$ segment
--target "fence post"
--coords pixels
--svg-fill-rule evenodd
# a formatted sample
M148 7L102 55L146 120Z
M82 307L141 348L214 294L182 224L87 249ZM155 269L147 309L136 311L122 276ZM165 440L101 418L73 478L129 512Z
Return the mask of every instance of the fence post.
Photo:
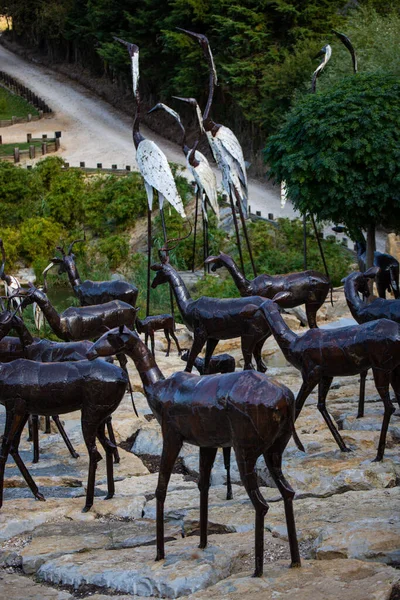
M47 153L47 142L43 142L41 145L42 153L42 155L46 155Z
M35 157L35 147L34 145L30 145L29 148L29 157L30 159L34 159Z
M15 163L19 163L20 161L20 157L19 148L17 147L15 147L13 152L14 156L14 161Z
M97 163L97 169L102 169L102 163Z
M55 149L56 151L59 150L60 146L60 138L56 137L55 140Z
M31 133L27 133L27 143L30 143L32 139L32 135Z
M2 137L0 134L0 145L2 145Z
M42 140L47 140L47 134L42 134Z
M85 163L86 162L82 161L80 163L80 168L85 168Z

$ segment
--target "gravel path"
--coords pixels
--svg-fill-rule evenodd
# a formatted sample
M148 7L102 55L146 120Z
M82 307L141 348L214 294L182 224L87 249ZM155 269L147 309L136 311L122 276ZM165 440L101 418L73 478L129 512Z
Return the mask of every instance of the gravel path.
M127 165L131 165L133 169L137 169L131 135L131 119L96 96L79 84L62 75L36 64L28 62L0 45L0 64L2 69L22 81L32 90L44 99L54 111L55 117L29 124L16 125L2 130L4 142L18 140L28 131L42 133L62 130L61 155L73 166L78 166L81 161L85 161L86 166L96 166L100 161L105 168L115 164L123 168ZM270 212L276 217L282 216L293 218L296 214L290 204L281 210L278 191L272 191L256 180L250 180L249 185L249 202L252 212L260 211L265 218ZM185 159L179 146L142 127L143 134L158 143L165 153L169 161L184 165Z

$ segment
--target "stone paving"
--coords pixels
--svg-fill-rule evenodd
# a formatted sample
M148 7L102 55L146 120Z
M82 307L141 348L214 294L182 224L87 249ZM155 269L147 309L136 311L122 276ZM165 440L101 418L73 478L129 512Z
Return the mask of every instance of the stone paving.
M77 460L70 457L57 433L40 434L41 459L36 466L31 463L31 445L24 439L22 443L22 455L47 502L35 502L11 459L6 466L5 499L0 514L0 597L12 600L92 598L97 600L152 597L235 600L245 595L247 600L273 600L295 596L296 600L367 600L394 600L400 597L400 464L400 416L398 408L392 418L385 457L381 463L374 462L383 412L370 376L367 380L365 418L356 420L358 377L337 378L328 396L327 406L351 452L340 453L316 406L316 394L309 398L295 426L306 449L305 455L291 442L284 455L283 471L297 492L294 508L302 561L302 569L289 569L289 553L283 504L262 460L257 465L262 492L271 507L265 518L265 557L264 576L259 580L251 578L254 558L254 510L240 482L234 457L232 452L233 500L226 500L225 475L222 453L218 452L210 489L209 544L206 550L199 550L198 449L185 444L170 483L165 508L166 559L155 563L155 492L162 441L158 424L148 408L134 365L129 364L139 418L135 417L128 394L113 417L122 462L115 466L116 494L112 500L103 501L106 492L105 461L101 461L97 470L95 503L90 513L82 514L88 463L87 453L80 432L79 413L64 415L65 426L80 456ZM285 362L274 341L269 340L265 347L265 356L270 365L269 374L287 385L296 393L302 383L298 372ZM165 376L183 367L174 349L170 358L165 358L163 338L157 337L156 359ZM218 352L230 351L241 367L241 356L237 343L227 342L218 346ZM190 344L188 333L180 329L179 334L184 347ZM4 412L1 408L0 427L4 424Z

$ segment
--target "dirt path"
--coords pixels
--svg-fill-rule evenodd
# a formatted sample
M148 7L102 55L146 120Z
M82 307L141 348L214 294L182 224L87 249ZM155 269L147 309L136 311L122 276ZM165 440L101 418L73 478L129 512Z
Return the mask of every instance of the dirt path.
M82 86L63 75L54 72L44 67L28 62L0 46L0 68L18 78L46 101L55 113L54 117L34 123L18 125L2 129L4 142L19 140L28 132L50 133L56 130L62 130L62 140L61 155L73 166L77 166L83 160L87 166L96 166L100 161L105 168L115 164L123 168L127 165L131 165L132 169L136 169L131 133L131 119L94 95ZM252 212L260 211L262 216L267 217L270 212L276 217L281 216L292 218L296 215L290 203L282 211L278 192L271 191L256 180L249 180L249 202ZM185 159L178 145L168 141L143 127L143 134L158 143L165 153L169 161L184 165Z

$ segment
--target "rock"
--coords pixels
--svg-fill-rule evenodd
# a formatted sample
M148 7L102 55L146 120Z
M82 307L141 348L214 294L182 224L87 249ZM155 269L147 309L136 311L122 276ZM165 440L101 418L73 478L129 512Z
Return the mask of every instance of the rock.
M116 493L116 497L123 497L144 496L147 498L151 497L154 498L158 480L158 473L150 474L149 475L126 478L115 483ZM198 490L196 483L192 481L186 481L183 475L177 474L172 474L169 482L168 489L169 492L176 491L181 491L187 494L187 490ZM103 484L97 487L105 493L107 489L107 485Z
M236 534L227 536L210 536L206 550L198 550L198 538L192 537L166 543L166 559L154 562L155 547L141 546L134 550L90 551L83 554L67 554L44 563L37 572L37 576L40 580L55 584L72 585L76 591L84 585L90 585L116 592L145 596L151 596L173 598L192 594L201 589L207 588L230 575L233 571L239 559L251 552L252 545L246 537L245 543Z
M398 589L400 574L393 568L374 563L367 563L356 560L334 560L330 561L303 561L301 569L288 569L287 564L275 563L271 566L264 567L264 578L252 578L236 575L218 583L211 590L197 592L191 596L191 600L261 600L274 600L290 598L297 600L352 600L387 600L398 596L390 595L394 588Z
M64 591L53 589L49 587L38 584L26 578L14 573L9 573L4 570L0 572L0 586L2 598L10 600L74 600L73 596L69 593Z
M156 542L156 531L155 522L138 519L133 522L127 523L113 520L109 521L83 522L78 523L71 521L44 525L33 532L33 539L20 551L22 571L28 575L34 574L44 563L67 554L84 553L98 549L113 550L121 548L135 548L139 546L154 546ZM181 538L182 534L181 529L167 524L165 531L165 540Z

